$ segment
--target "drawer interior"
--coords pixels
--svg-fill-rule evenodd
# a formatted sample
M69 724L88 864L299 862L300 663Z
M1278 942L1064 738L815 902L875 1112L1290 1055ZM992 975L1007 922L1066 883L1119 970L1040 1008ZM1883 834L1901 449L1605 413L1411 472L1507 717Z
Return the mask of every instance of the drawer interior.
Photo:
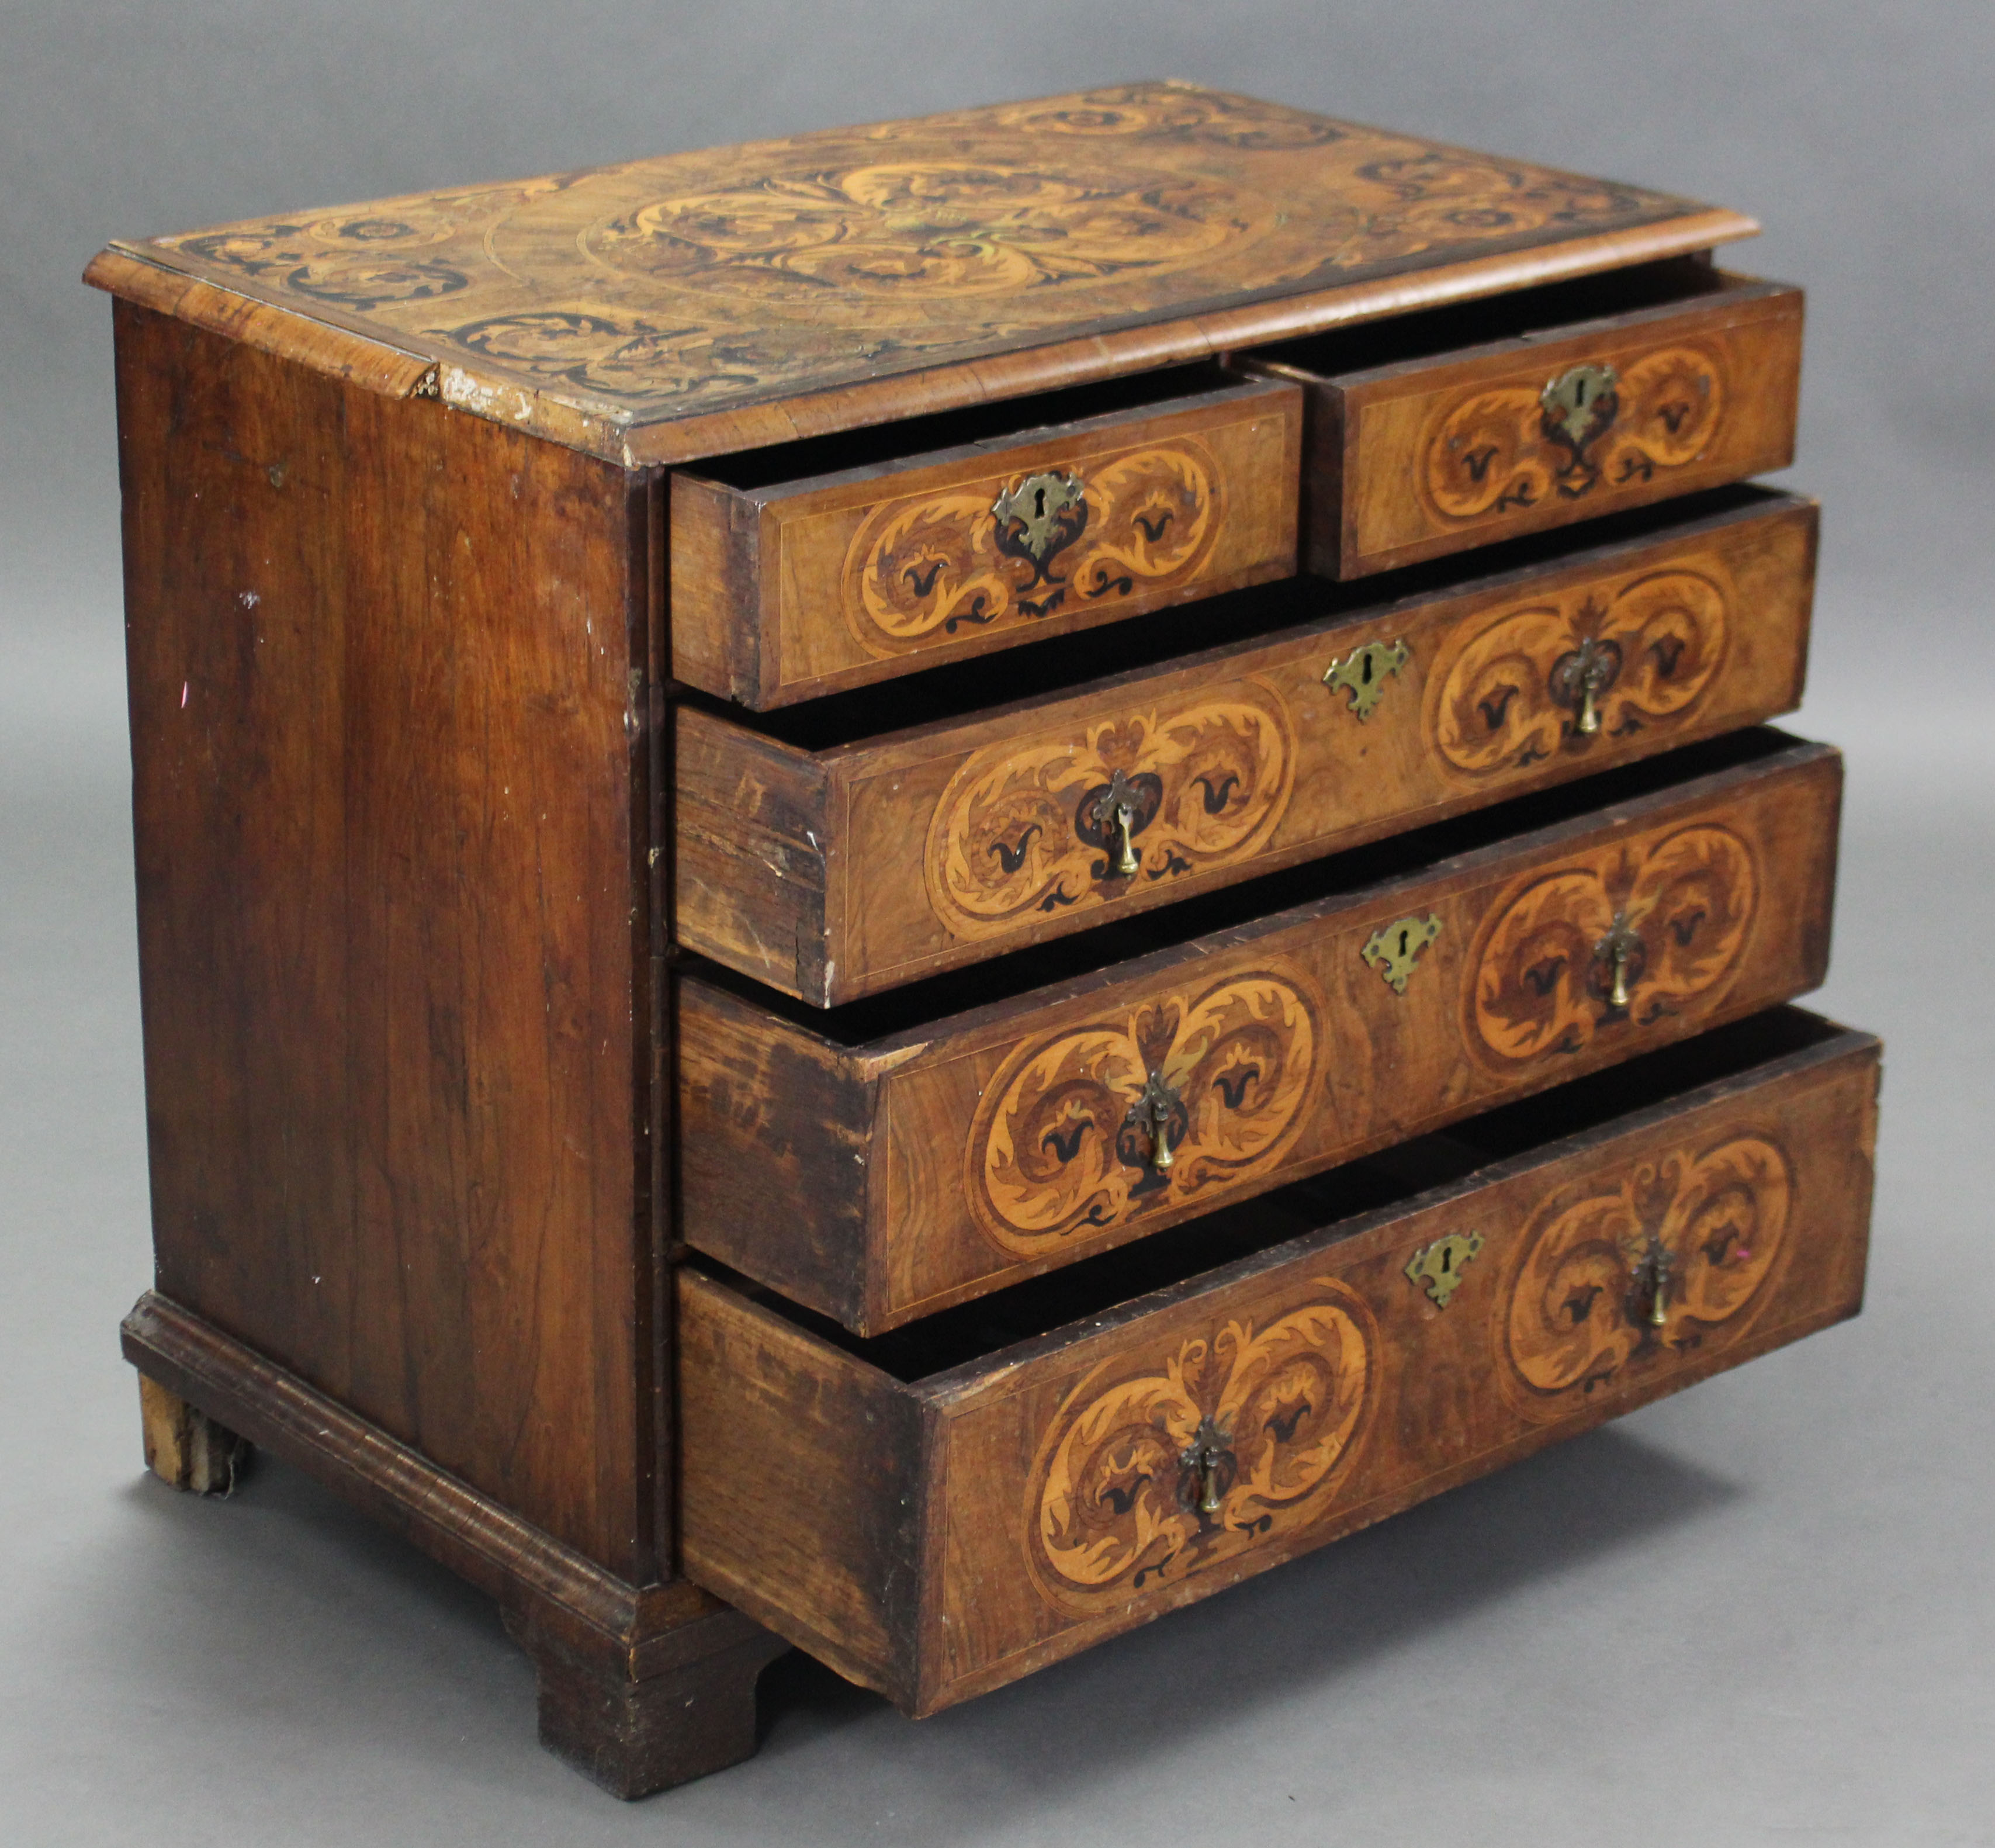
M1238 377L1214 362L1130 375L1093 384L884 423L841 434L750 450L699 464L691 472L747 493L805 479L834 480L843 474L875 470L888 463L914 462L946 452L975 446L1008 446L1032 440L1042 431L1100 417L1125 417L1160 410L1186 397L1239 385Z
M1557 1142L1640 1111L1684 1107L1699 1090L1749 1080L1775 1063L1846 1037L1846 1029L1801 1008L1783 1007L1733 1023L1430 1135L1306 1180L876 1337L862 1338L702 1259L698 1266L726 1276L731 1288L905 1385L958 1369L988 1369L1007 1348L1044 1336L1076 1337L1080 1324L1114 1310L1137 1311L1134 1300L1266 1252L1300 1236L1350 1238L1424 1192L1461 1181L1496 1163L1537 1155Z
M1073 696L1117 675L1179 661L1215 646L1281 639L1283 631L1341 615L1389 623L1396 604L1444 594L1451 587L1556 565L1563 558L1601 547L1640 541L1674 527L1782 500L1780 492L1740 483L1593 520L1584 527L1522 537L1351 583L1306 575L1152 613L1139 623L1120 624L1022 644L1009 651L1001 665L983 658L926 668L887 683L870 685L767 713L752 713L717 697L687 691L684 702L799 750L818 752L864 744L876 748L910 732L1020 706Z
M930 1036L956 1016L1082 978L1136 957L1170 949L1277 912L1423 872L1440 863L1521 834L1669 791L1703 777L1763 761L1797 747L1797 739L1772 726L1751 727L1527 795L1145 913L1116 918L1077 935L1011 953L973 967L946 972L827 1010L809 1005L712 964L688 963L701 979L804 1026L813 1035L840 1046L874 1049L899 1034Z
M1533 287L1471 302L1434 308L1255 349L1251 357L1324 378L1440 357L1467 349L1567 329L1578 325L1696 301L1723 292L1746 280L1717 268L1705 256L1695 256L1642 264L1567 281Z

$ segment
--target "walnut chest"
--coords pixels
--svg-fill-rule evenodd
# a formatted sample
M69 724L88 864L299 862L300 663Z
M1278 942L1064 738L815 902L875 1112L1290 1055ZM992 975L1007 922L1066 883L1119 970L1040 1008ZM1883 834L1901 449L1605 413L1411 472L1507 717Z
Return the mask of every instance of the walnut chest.
M1791 1008L1827 966L1841 760L1766 726L1800 700L1814 579L1815 505L1748 482L1792 460L1802 297L1719 266L1713 252L1756 228L1737 214L1180 84L1158 83L337 208L112 246L88 274L115 300L141 959L156 1279L125 1324L152 1468L182 1488L225 1486L253 1444L319 1475L493 1594L539 1671L542 1738L613 1791L639 1795L750 1752L758 1671L793 1644L918 1715L946 1706L1844 1316L1861 1302L1875 1134L1877 1042Z

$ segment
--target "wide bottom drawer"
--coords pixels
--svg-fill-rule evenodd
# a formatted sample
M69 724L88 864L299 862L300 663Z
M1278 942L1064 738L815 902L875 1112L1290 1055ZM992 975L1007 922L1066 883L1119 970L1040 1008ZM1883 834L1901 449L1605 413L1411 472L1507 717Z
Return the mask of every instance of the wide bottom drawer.
M1788 1008L1754 1017L1414 1143L867 1341L735 1279L684 1269L680 1297L683 1558L688 1575L843 1673L920 1716L991 1688L1687 1384L1856 1313L1862 1300L1880 1048L1875 1039Z

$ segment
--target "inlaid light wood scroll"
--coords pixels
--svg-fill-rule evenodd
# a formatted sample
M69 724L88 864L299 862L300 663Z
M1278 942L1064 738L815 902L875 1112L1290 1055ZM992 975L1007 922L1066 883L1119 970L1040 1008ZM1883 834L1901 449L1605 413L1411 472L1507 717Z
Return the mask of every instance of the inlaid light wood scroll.
M1750 223L1654 192L1485 156L1186 84L1145 83L489 185L268 217L128 246L150 260L462 369L444 388L452 401L498 417L538 417L531 398L544 393L586 414L646 424L1146 323L1680 220L1719 238L1744 235Z
M1028 1259L1056 1252L1076 1233L1083 1244L1103 1229L1225 1189L1276 1166L1304 1117L1325 1052L1321 1000L1306 977L1289 967L1236 974L1204 991L1190 990L1022 1046L985 1087L968 1137L964 1186L981 1231L1010 1257Z
M1083 1616L1222 1564L1310 1520L1357 1444L1379 1358L1375 1321L1364 1301L1344 1283L1325 1276L1306 1283L1292 1298L1226 1321L1208 1334L1166 1339L1119 1356L1068 1395L1042 1441L1025 1511L1028 1564L1041 1595L1060 1610Z
M1469 1041L1505 1062L1579 1052L1617 1020L1648 1025L1718 987L1738 964L1747 943L1761 884L1753 850L1739 834L1720 825L1688 827L1652 846L1607 847L1530 878L1496 905L1478 936L1466 1000Z
M1731 393L1720 347L1701 342L1667 346L1621 369L1585 368L1602 375L1598 397L1579 412L1557 400L1560 378L1548 382L1536 373L1500 386L1478 387L1441 408L1426 442L1417 483L1424 500L1442 520L1474 521L1495 514L1539 508L1553 500L1581 501L1599 490L1646 483L1699 459L1714 443Z
M1080 605L1109 605L1136 592L1167 589L1197 576L1226 515L1223 472L1203 443L1183 438L1090 459L1084 469L1028 477L994 476L934 494L907 496L883 503L853 538L843 576L845 617L855 640L876 657L905 651L952 635L1018 627Z
M1500 609L1452 639L1435 672L1439 689L1432 722L1439 752L1454 769L1478 777L1521 768L1597 736L1615 740L1692 713L1722 668L1733 623L1730 576L1715 556L1605 585L1578 585Z
M924 863L934 912L958 939L976 940L1004 934L1025 919L1102 905L1129 893L1251 858L1262 850L1286 812L1293 793L1296 744L1289 706L1273 688L1248 678L1088 724L1082 732L1052 731L976 753L955 775L935 808Z
M1683 1355L1744 1333L1767 1293L1763 1287L1782 1255L1794 1190L1789 1158L1770 1140L1749 1133L1704 1149L1686 1146L1636 1166L1617 1185L1597 1191L1563 1188L1536 1211L1498 1301L1499 1370L1512 1401L1532 1418L1560 1417L1589 1394L1642 1377Z

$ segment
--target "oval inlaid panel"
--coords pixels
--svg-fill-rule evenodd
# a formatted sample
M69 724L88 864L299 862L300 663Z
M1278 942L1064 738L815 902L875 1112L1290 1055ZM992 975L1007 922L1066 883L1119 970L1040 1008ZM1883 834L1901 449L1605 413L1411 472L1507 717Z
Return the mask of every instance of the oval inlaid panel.
M264 301L365 317L366 331L412 352L475 365L479 382L652 417L816 391L1301 289L1356 281L1673 218L1695 208L1658 194L1462 152L1276 105L1174 84L1147 83L542 177L208 228L142 245L146 254Z
M1341 1283L1326 1276L1303 1285L1293 1304L1267 1305L1261 1319L1230 1319L1209 1336L1173 1337L1099 1368L1066 1398L1040 1444L1025 1508L1028 1566L1041 1592L1056 1607L1080 1614L1179 1581L1277 1537L1317 1514L1359 1438L1378 1362L1375 1324L1365 1302Z
M1495 905L1480 934L1468 993L1469 1039L1503 1060L1517 1060L1582 1049L1611 1021L1650 1025L1719 986L1743 955L1756 909L1760 881L1753 851L1736 832L1707 823L1686 829L1653 844L1602 848L1571 864L1535 874ZM1611 934L1619 924L1636 937L1626 964L1630 1000L1626 1009L1612 1007Z
M1276 692L1257 682L1243 679L1169 705L1153 705L1098 721L1080 732L1050 732L976 753L957 772L936 805L924 864L929 901L936 915L957 939L979 940L1004 934L1037 917L1108 904L1129 894L1251 857L1262 850L1286 811L1293 792L1296 745L1287 706ZM1118 871L1120 836L1107 797L1118 788L1130 810L1129 843L1138 870Z
M1078 470L1080 502L1059 524L1049 548L1036 558L1015 543L1008 547L994 510L999 497L1022 478L997 476L939 493L890 500L875 509L853 539L841 576L846 621L853 636L875 657L890 656L947 637L1016 627L1069 609L1104 603L1190 580L1206 562L1225 516L1224 481L1209 448L1189 437L1088 459Z
M1647 573L1617 586L1585 586L1494 611L1451 643L1430 682L1439 689L1430 724L1442 758L1458 770L1477 776L1520 768L1588 741L1578 731L1581 702L1577 679L1592 659L1599 737L1612 740L1694 711L1726 655L1732 620L1729 577L1713 558L1702 569L1683 567Z
M965 1190L980 1228L1008 1256L1030 1259L1056 1251L1075 1231L1116 1227L1138 1215L1208 1198L1276 1165L1316 1091L1322 1047L1320 998L1295 970L1244 973L1200 992L1165 997L1128 1014L1080 1025L1020 1047L985 1087L966 1147ZM1167 1168L1156 1163L1155 1120L1143 1113L1153 1073L1175 1100L1163 1125L1172 1158Z
M1745 1332L1784 1245L1793 1190L1789 1160L1771 1141L1747 1135L1704 1151L1684 1148L1637 1166L1615 1187L1574 1199L1566 1189L1536 1210L1501 1301L1497 1338L1515 1399L1534 1416L1563 1417L1571 1403L1648 1367ZM1658 1325L1650 1315L1657 1271L1666 1278L1664 1315Z
M1547 381L1535 373L1511 385L1478 387L1441 409L1421 448L1427 459L1417 477L1423 500L1440 518L1466 522L1625 489L1692 462L1708 448L1725 409L1728 393L1722 359L1717 349L1689 342L1647 355L1619 372L1610 397L1577 438L1554 421L1541 400Z
M1134 266L1166 275L1240 240L1268 215L1255 195L1206 176L1159 171L1145 174L929 159L863 164L843 170L802 167L727 188L663 197L587 232L586 249L607 269L750 300L805 303L840 291L897 301L960 301L1107 277Z

